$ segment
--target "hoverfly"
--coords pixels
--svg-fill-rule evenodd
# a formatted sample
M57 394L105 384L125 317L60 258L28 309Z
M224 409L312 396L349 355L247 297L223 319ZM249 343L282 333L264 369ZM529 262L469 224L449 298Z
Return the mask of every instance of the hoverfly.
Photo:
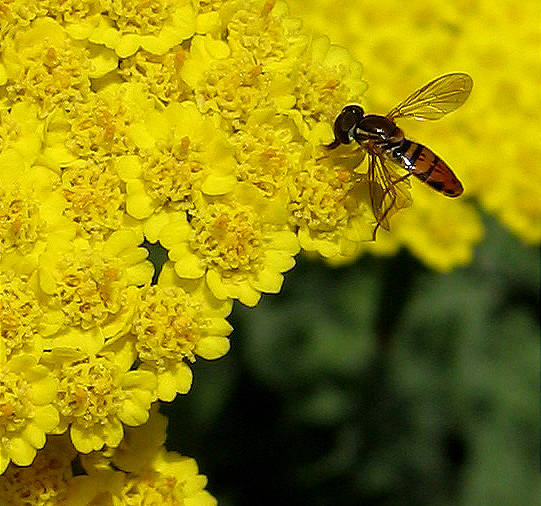
M388 214L397 201L397 185L413 175L447 197L457 197L463 193L463 186L448 165L430 149L423 145L406 139L404 133L394 122L400 118L411 118L419 120L436 120L461 106L469 96L473 85L471 77L464 73L451 73L435 79L413 93L385 116L377 115L364 115L364 110L359 105L347 105L337 117L334 124L334 141L325 147L331 149L355 141L369 154L369 163L367 176L372 210L377 223L371 240L375 240L377 231L380 226L389 231ZM394 164L407 171L404 176L393 178L386 164Z

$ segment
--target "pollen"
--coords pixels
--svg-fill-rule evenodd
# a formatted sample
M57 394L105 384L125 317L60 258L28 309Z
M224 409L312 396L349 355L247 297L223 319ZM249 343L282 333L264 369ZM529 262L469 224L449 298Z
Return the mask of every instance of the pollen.
M180 288L152 286L147 290L142 298L135 315L132 331L137 337L136 349L139 353L139 358L144 362L153 362L160 369L164 370L167 362L176 363L184 357L191 362L195 361L194 350L201 337L201 329L205 324L205 320L202 316L200 304Z
M80 326L85 329L91 328L104 323L109 315L118 313L122 305L122 293L123 285L120 273L120 265L117 259L103 257L89 250L83 250L74 255L66 253L61 256L56 265L59 271L53 296L64 313L68 325Z
M56 404L61 415L68 418L76 418L77 425L85 429L91 428L95 425L106 424L109 418L116 415L119 410L119 406L124 399L124 395L121 389L121 370L104 357L94 357L87 359L64 364L58 375L60 379Z
M269 128L262 131L254 133L245 130L236 134L233 141L237 149L237 158L239 162L237 170L237 177L239 181L252 183L267 197L272 198L281 189L285 187L287 174L293 171L293 167L298 163L299 154L301 150L300 145L291 139L291 132L287 129L277 129Z
M197 14L219 11L223 5L227 1L223 0L192 0L192 3Z
M38 333L38 329L43 313L39 306L36 296L29 286L27 281L15 276L11 271L6 273L0 273L0 337L5 348L7 357L16 352L22 351L26 347L33 344L35 338Z
M81 231L85 237L93 239L104 239L107 233L119 229L123 220L125 195L121 192L121 180L105 161L99 164L90 162L83 166L66 169L62 174L62 187L64 196L67 202L65 212L66 217L79 225Z
M123 155L133 149L133 145L129 144L126 135L126 127L129 115L125 105L120 100L113 103L107 103L99 97L94 97L93 99L83 104L76 105L68 116L70 127L65 143L66 147L75 155L86 158L102 158L107 155Z
M253 207L245 206L232 207L222 204L213 204L199 211L190 224L196 230L191 245L192 249L204 257L208 265L217 267L224 271L234 271L249 272L255 269L262 254L262 236L259 219Z
M16 40L23 47L19 51L12 49L15 54L8 53L5 57L15 59L14 74L6 86L6 96L13 103L23 101L35 103L43 116L51 112L58 106L68 110L72 109L74 103L82 102L90 93L90 84L89 73L91 69L90 59L88 50L81 46L73 44L66 40L54 43L46 37L42 37L40 41L36 43L34 38L29 46L25 40ZM24 35L30 36L32 29Z
M307 124L312 127L317 123L323 121L327 121L335 116L336 112L336 104L344 104L350 101L350 97L351 93L345 83L345 79L336 80L337 69L314 62L301 64L295 79L295 89L294 94L297 98L296 108L300 111Z
M247 52L243 52L235 57L214 61L210 69L195 90L196 100L203 112L209 109L219 109L221 115L230 122L235 129L239 129L252 111L263 104L267 95L267 89L269 77L262 73L260 67L254 63L253 57Z
M38 202L32 198L28 193L20 189L5 190L0 188L0 255L13 251L17 251L23 255L29 253L33 248L40 235L44 232L46 226L44 221L40 216Z
M140 35L154 35L158 34L164 25L165 21L169 19L175 8L175 2L166 0L117 0L109 3L108 16L116 25L121 31L136 33Z
M33 416L33 405L29 399L28 394L31 387L24 377L0 365L0 441L14 433L18 432Z
M318 232L334 232L338 229L345 227L351 218L361 213L358 206L355 202L353 191L355 186L354 178L348 177L343 169L333 170L312 167L312 169L303 171L291 177L291 183L290 187L291 199L289 206L292 217L292 224Z
M149 195L161 202L166 203L174 209L187 210L193 206L192 198L192 187L201 180L203 173L203 164L197 158L198 154L191 145L189 137L185 136L174 146L163 147L160 152L152 151L145 159L143 166L143 175Z
M126 80L142 83L149 92L165 103L174 102L181 102L189 97L191 92L188 86L181 77L181 72L187 53L182 47L177 47L163 55L156 55L147 51L141 50L129 57L121 61L119 72Z

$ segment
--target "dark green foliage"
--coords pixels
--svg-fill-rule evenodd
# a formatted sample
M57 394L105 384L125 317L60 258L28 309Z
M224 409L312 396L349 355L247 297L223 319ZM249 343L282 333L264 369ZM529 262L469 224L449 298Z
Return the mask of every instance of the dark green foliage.
M537 249L528 249L489 220L487 239L478 249L473 265L445 276L428 271L405 253L390 259L364 257L348 268L330 269L320 262L304 260L288 275L280 296L266 296L255 310L235 305L231 353L215 363L196 362L193 391L162 410L170 416L169 447L195 457L209 480L209 488L223 506L266 505L428 505L541 505L541 487L539 477L539 257Z

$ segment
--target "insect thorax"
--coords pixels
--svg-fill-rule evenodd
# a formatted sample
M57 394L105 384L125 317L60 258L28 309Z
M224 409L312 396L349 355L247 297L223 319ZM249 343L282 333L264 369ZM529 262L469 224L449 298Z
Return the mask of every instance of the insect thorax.
M401 129L391 120L386 117L378 115L367 115L359 123L355 132L356 140L360 143L371 141L379 143L386 143L395 144L402 141L404 139L404 135Z

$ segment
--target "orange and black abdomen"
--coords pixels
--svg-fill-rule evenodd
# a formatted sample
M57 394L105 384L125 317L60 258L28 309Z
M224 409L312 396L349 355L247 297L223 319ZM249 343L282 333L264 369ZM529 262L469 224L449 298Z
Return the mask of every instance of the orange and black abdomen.
M394 161L410 172L422 181L429 185L435 190L449 197L457 197L463 193L463 186L447 164L430 149L420 144L405 139L397 146L392 149L392 157Z

